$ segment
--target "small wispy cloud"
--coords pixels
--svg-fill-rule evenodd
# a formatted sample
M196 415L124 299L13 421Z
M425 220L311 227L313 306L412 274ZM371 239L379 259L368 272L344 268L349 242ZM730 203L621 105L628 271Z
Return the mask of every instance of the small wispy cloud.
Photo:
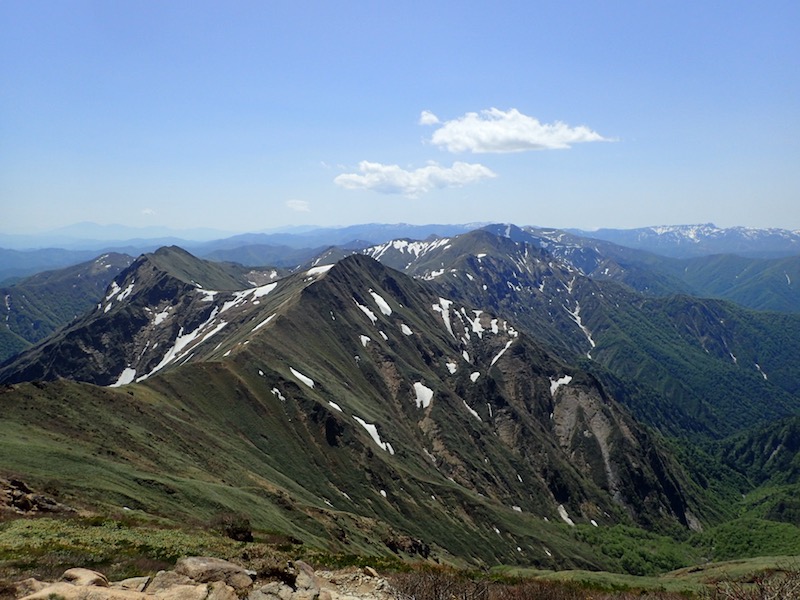
M420 115L418 123L421 125L432 125L439 124L440 122L439 118L433 113L427 110L423 110Z
M310 204L308 201L295 199L290 199L285 203L288 208L297 212L311 212Z
M495 173L483 165L460 162L455 162L450 168L431 161L426 166L411 170L404 169L397 165L389 165L366 161L361 161L358 166L358 173L344 173L334 178L334 183L346 189L364 189L389 194L402 194L412 197L437 189L461 186L478 182L485 179L497 177Z
M152 216L156 215L156 211L154 209L150 208L146 208L142 209L141 214L147 216Z
M433 144L455 153L467 152L476 153L506 153L550 149L563 149L570 148L572 144L602 141L613 141L584 126L572 127L560 121L548 124L526 115L515 109L504 111L494 107L480 112L470 112L458 118L441 123L430 111L423 111L420 118L420 124L429 125L442 124L432 135L430 140Z

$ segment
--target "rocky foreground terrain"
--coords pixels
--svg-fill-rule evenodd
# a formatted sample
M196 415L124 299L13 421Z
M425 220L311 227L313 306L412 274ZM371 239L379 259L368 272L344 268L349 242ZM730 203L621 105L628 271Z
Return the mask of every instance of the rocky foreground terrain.
M153 576L137 577L111 583L102 573L84 568L69 568L58 582L44 582L34 579L26 579L15 584L14 597L30 600L235 600L242 598L249 600L388 600L394 596L388 583L371 568L336 571L316 571L303 561L295 561L280 573L280 579L268 581L260 578L256 573L224 560L206 557L188 557L178 561L173 570L159 572Z

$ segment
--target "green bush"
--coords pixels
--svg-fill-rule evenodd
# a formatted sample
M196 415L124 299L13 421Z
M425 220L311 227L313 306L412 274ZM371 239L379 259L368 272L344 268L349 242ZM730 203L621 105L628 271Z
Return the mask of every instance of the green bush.
M253 538L252 529L250 521L246 516L236 513L221 513L212 520L212 529L218 531L233 540L243 542L252 542Z

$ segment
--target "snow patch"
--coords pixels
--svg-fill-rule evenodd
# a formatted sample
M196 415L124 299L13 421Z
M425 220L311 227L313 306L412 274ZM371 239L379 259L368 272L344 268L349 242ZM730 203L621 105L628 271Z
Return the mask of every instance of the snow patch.
M109 301L116 295L120 292L121 288L119 286L116 281L112 281L110 285L110 290L105 298L105 301Z
M276 313L274 313L268 317L257 325L252 329L252 333L263 327L271 321L276 315Z
M492 359L490 366L490 368L495 365L495 364L509 348L513 342L513 340L509 340L506 344L504 348Z
M453 332L452 325L450 321L450 307L453 303L452 301L439 297L439 304L432 306L433 310L441 313L445 326L447 330L454 339L456 337Z
M131 383L134 381L136 374L136 370L129 367L126 367L122 372L115 383L111 384L110 388L111 387L117 387Z
M574 526L575 524L569 516L563 504L560 504L557 508L558 513L561 518L570 526Z
M365 335L360 335L360 340L362 344L363 347L366 347L367 345L371 340L371 338Z
M137 379L138 382L149 377L174 360L180 357L182 351L193 342L197 339L206 327L211 324L218 314L218 309L215 307L206 321L200 325L193 331L187 334L183 334L183 327L181 327L173 345L164 355L158 365L147 374ZM200 343L204 342L210 337L220 331L227 323L223 322L216 326L213 330L203 336Z
M168 317L169 313L169 308L168 308L163 311L159 313L154 316L153 324L156 326L160 325Z
M376 444L382 449L392 455L395 453L393 448L390 443L382 441L382 440L377 430L377 428L374 424L368 423L359 417L354 415L353 418L365 429Z
M432 280L444 274L445 270L446 269L442 269L438 270L434 270L430 272L423 275L422 279L427 280Z
M768 379L766 373L763 371L758 363L755 363L755 365L757 369L762 376L764 380L767 380Z
M393 313L391 308L384 298L377 293L370 289L369 292L372 296L376 304L380 310L385 316L389 316Z
M479 338L483 338L482 337L484 330L480 322L480 316L482 311L478 310L474 310L475 317L474 320L470 320L471 325L472 329L472 332L477 334Z
M557 390L560 386L569 384L572 380L572 376L566 375L558 379L550 379L550 390L551 396L554 396Z
M134 288L134 283L133 281L124 289L126 290L121 291L117 297L118 301L121 301L130 296Z
M409 336L413 334L413 332L406 324L402 323L401 326L401 330L404 335Z
M468 412L479 421L483 422L482 421L482 419L478 413L467 404L465 400L463 400L463 403Z
M291 366L290 369L291 373L300 381L310 388L314 389L315 383L312 379L293 368Z
M449 243L449 238L442 238L431 242L400 240L394 240L386 243L366 250L365 253L378 261L388 250L392 249L402 254L406 254L413 255L416 259L430 251L445 245Z
M273 389L272 387L271 393L278 398L281 402L285 402L287 400L286 399L282 394L278 388L274 387Z
M432 401L433 395L433 390L429 388L420 382L413 383L416 396L415 401L418 408L428 408Z
M268 294L276 288L278 282L274 282L269 284L252 289L252 294L254 298L259 298Z
M328 401L329 405L336 410L341 413L343 413L343 411L341 407L336 403L332 401Z
M377 317L373 311L367 307L361 304L353 298L354 302L363 313L369 318L373 325L377 322Z
M473 383L477 381L477 380L480 376L480 372L479 372L475 371L477 372L472 372L470 375L470 379Z
M447 362L446 365L447 368L450 373L451 374L455 374L457 370L457 364L453 362Z
M591 333L588 329L582 322L580 315L580 305L576 300L576 307L574 312L569 310L570 309L566 306L563 307L576 323L583 332L587 339L592 349L596 347L596 344L591 335ZM587 354L587 358L592 358L590 350Z
M312 276L319 275L325 273L331 269L335 265L330 264L328 265L316 266L306 271L306 276Z

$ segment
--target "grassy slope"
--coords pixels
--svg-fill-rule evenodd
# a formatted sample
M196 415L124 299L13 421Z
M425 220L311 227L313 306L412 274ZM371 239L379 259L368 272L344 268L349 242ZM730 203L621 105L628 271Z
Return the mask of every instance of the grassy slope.
M377 463L365 463L363 472L350 473L338 462L336 449L321 446L313 450L289 420L301 418L292 401L263 403L248 393L246 380L233 385L218 365L204 365L198 369L182 368L153 387L134 385L118 391L60 381L41 390L27 383L0 395L5 418L0 423L0 471L16 473L37 485L60 490L60 500L78 505L82 502L112 511L127 507L183 522L202 524L223 511L246 513L257 528L292 535L319 549L371 555L389 554L382 540L394 532L388 523L434 542L434 552L444 557L454 554L464 561L511 560L520 545L526 559L548 562L540 540L550 539L553 566L603 565L590 546L573 538L568 526L518 514L441 481L427 480L412 472L404 481L382 481L393 502L383 501L367 479L384 477ZM169 391L180 388L183 376L195 381L191 399ZM27 423L33 401L38 404L35 413L47 420ZM444 505L464 507L462 515L449 514ZM355 501L358 507L341 494L346 482ZM482 522L484 518L502 530L500 536ZM232 422L251 424L238 431ZM260 434L261 429L272 432L269 440ZM356 510L373 516L356 517ZM438 498L424 501L425 493ZM370 447L362 449L368 461ZM312 420L301 427L315 427Z

